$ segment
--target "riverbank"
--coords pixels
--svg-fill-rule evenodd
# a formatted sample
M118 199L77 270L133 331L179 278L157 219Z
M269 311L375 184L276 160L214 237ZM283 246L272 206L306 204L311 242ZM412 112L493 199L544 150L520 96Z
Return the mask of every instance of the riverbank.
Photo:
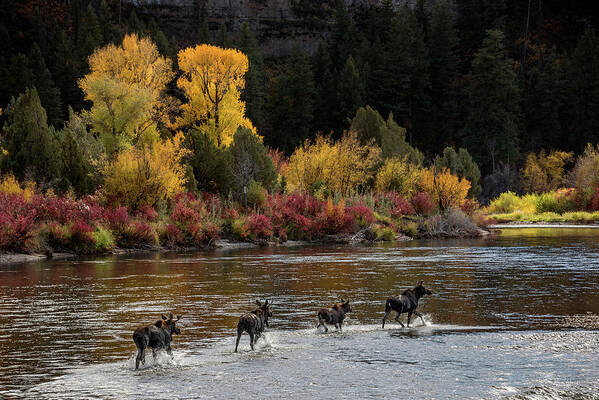
M321 240L315 241L288 240L283 242L262 240L260 241L247 241L243 242L230 239L217 239L206 245L198 246L183 246L177 247L151 246L132 248L114 248L104 252L93 254L99 256L112 255L141 254L160 253L176 251L199 251L252 249L262 247L290 247L313 246L324 246L333 244L356 245L360 245L377 242L365 238L364 234L351 235L341 234L339 235L329 235ZM18 264L50 260L74 258L85 255L72 252L66 252L57 253L47 252L45 253L34 253L30 254L22 253L0 253L0 265ZM397 235L392 242L401 242L414 240L406 235Z

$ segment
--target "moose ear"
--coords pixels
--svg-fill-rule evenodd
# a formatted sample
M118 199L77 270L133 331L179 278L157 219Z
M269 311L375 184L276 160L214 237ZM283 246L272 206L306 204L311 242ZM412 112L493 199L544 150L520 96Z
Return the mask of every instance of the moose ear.
M255 301L258 306L261 307L262 305L261 301L259 300L257 300Z
M264 304L265 307L269 306L269 302L267 299Z
M163 313L161 316L163 320L167 320L168 319Z
M345 304L349 304L349 299L348 299L343 303Z
M176 321L180 320L181 319L181 315L177 315L177 317Z
M342 298L340 298L341 303L344 303L346 301Z
M423 286L423 280L421 280L420 282L419 280L418 286Z

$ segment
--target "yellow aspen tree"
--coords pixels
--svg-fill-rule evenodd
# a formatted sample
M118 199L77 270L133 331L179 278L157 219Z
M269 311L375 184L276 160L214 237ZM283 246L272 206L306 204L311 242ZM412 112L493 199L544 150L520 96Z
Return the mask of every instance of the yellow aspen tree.
M122 45L118 46L112 44L96 49L89 58L90 72L77 82L85 95L85 99L93 103L91 110L84 114L90 121L94 132L99 133L109 154L138 142L146 142L154 140L158 137L157 124L164 110L163 103L163 94L167 84L173 77L171 61L160 55L156 46L149 38L140 38L135 34L125 36Z
M245 117L245 104L240 98L240 92L245 86L245 74L248 70L249 64L247 56L238 50L232 49L225 49L215 46L203 44L181 50L178 55L179 68L184 72L177 83L184 92L189 102L181 106L182 114L176 122L176 127L194 126L206 131L214 142L219 146L227 146L231 144L234 134L239 126L251 129L255 135L256 131L250 120Z

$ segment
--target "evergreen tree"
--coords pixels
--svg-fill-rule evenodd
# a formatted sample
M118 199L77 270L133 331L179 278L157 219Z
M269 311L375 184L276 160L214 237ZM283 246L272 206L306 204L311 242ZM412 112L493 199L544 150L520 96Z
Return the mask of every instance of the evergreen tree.
M3 129L2 146L8 153L2 159L2 171L12 171L18 179L32 178L39 182L53 185L60 178L61 166L61 151L55 130L47 124L46 113L42 106L36 89L27 89L27 90L16 99L12 100L6 111L7 120Z
M237 193L242 193L244 186L248 186L252 179L257 182L267 189L272 189L276 181L277 173L271 158L269 157L267 148L263 145L258 137L253 134L251 130L240 126L235 134L233 143L230 147L230 151L233 157L233 170Z
M426 148L433 153L438 153L444 145L455 141L458 127L458 92L457 88L458 74L458 61L457 50L458 40L455 25L455 18L448 2L443 0L435 5L431 17L428 44L430 56L431 97L432 103L431 118L435 133L428 138L429 144Z
M465 178L470 182L471 186L468 193L468 197L475 198L480 194L481 190L480 182L481 174L478 167L466 149L460 148L457 153L453 147L445 147L441 156L437 156L434 161L434 165L437 171L440 171L444 168L448 168L452 174L456 175L461 178Z
M339 76L337 93L338 95L338 101L336 105L340 112L342 127L346 128L349 124L350 120L355 114L358 108L364 106L365 96L365 89L356 64L352 56L350 54Z
M599 41L593 29L587 26L577 45L572 57L569 75L571 98L568 105L570 110L570 147L578 151L582 151L587 142L597 142L599 138Z
M326 47L320 42L312 61L312 69L313 73L315 90L314 109L314 120L312 126L316 132L328 133L339 129L342 123L337 102L337 83L333 73L330 55Z
M314 88L313 77L309 61L305 55L296 46L289 57L281 74L273 78L270 82L266 106L268 121L268 126L264 134L266 143L273 148L278 148L289 154L310 135L313 117L314 95Z
M238 39L238 48L249 57L249 68L245 76L245 87L241 95L241 99L246 103L246 115L259 130L265 125L264 116L264 96L266 80L264 69L264 64L262 54L258 44L255 38L251 32L248 24L244 22L241 27L240 35Z
M415 164L419 164L423 162L423 157L421 153L406 142L406 129L398 125L394 120L390 113L386 122L377 111L368 106L357 109L356 116L352 119L350 130L356 132L358 138L362 144L367 144L373 140L381 148L383 157L387 158L394 157L402 157Z
M219 148L213 141L208 134L196 129L193 129L187 132L185 141L186 147L192 152L188 161L192 169L194 177L197 182L197 190L215 193L227 194L232 190L233 184L233 172L231 168L233 161L232 155L229 148Z
M105 150L100 140L87 130L85 121L79 116L73 112L72 108L69 108L69 119L66 123L64 128L60 133L60 137L62 141L62 177L65 185L73 187L78 195L82 195L92 192L100 184L101 178L101 171L98 170L98 163L105 154Z
M536 152L542 148L562 148L566 145L571 148L572 143L564 143L563 138L568 136L566 128L570 122L563 122L569 102L568 94L570 91L566 69L562 65L567 64L567 60L557 55L554 48L538 55L538 62L526 68L525 85L525 90L523 94L523 111L526 124L526 133L522 138L522 147L525 152Z
M520 110L520 92L517 82L517 77L513 67L513 61L507 57L503 42L504 38L502 31L489 30L481 48L475 53L466 88L466 118L463 130L464 144L471 152L478 165L486 172L493 172L500 161L506 163L515 162L519 157L518 143L521 115Z
M38 93L43 107L46 111L48 118L48 122L55 127L62 123L63 119L60 91L56 86L52 78L52 76L46 65L40 49L37 43L33 43L28 59L30 68L33 79L31 85L36 87Z
M232 42L230 36L228 32L226 23L223 21L220 25L219 31L217 36L216 45L223 48L231 48L233 47Z

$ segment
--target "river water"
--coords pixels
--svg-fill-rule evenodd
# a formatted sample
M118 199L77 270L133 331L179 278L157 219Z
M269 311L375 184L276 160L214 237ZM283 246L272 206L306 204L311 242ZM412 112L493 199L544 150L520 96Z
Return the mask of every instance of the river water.
M423 241L356 247L308 247L163 254L46 262L0 267L0 398L65 399L282 399L381 398L466 399L599 399L599 329L563 328L564 317L579 315L599 315L599 234L597 230L569 235L555 231L551 236L525 230L486 240ZM174 337L172 358L161 352L154 361L150 351L141 370L134 369L135 346L130 335L137 326L149 324L168 312L182 315L180 335ZM418 321L403 330L393 319L382 330L380 325L386 298L416 284L421 279L434 295L422 298L419 308L428 323L424 326ZM255 298L273 301L273 317L264 339L251 352L247 335L243 335L239 353L233 353L236 322L240 314L253 308ZM342 298L349 298L353 309L342 332L319 333L315 328L317 310Z

